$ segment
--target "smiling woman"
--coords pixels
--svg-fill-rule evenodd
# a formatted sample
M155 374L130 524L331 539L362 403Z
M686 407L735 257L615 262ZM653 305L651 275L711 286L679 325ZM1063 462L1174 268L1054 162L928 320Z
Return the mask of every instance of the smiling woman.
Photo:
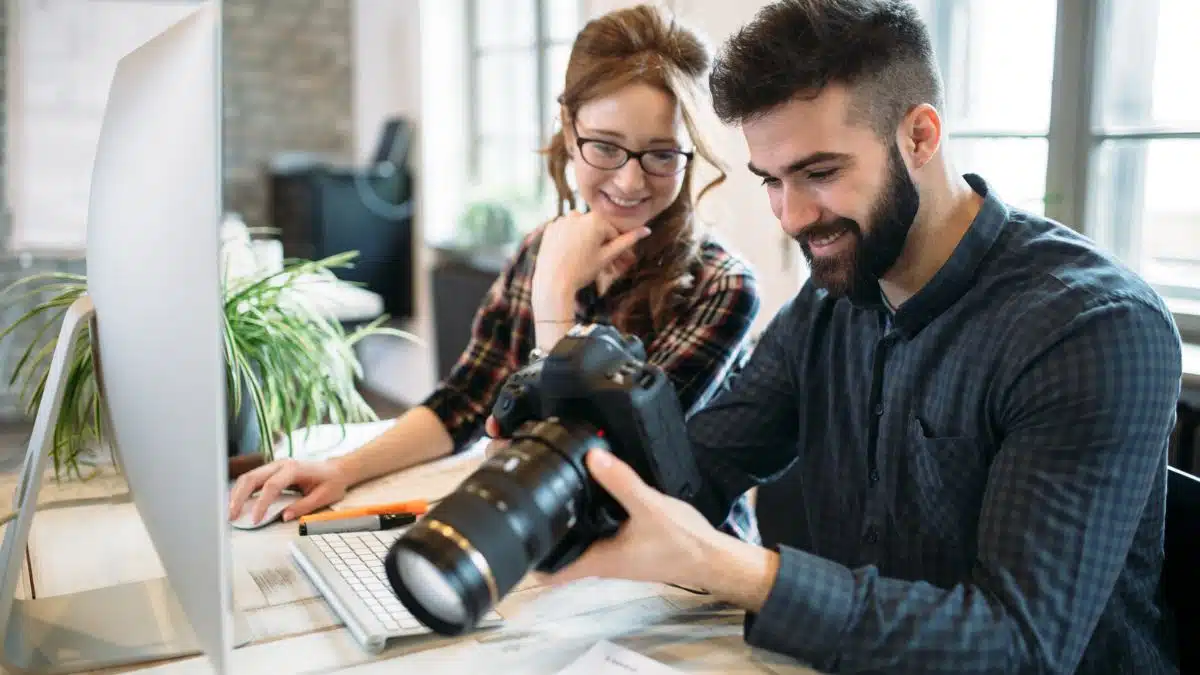
M574 324L608 324L642 342L648 362L669 376L682 409L689 412L706 402L731 366L745 354L745 341L760 304L754 273L698 223L694 204L725 177L720 164L696 130L712 55L700 37L663 9L641 5L604 14L586 24L572 46L558 100L562 126L543 152L560 201L557 216L526 237L491 286L473 318L470 341L434 391L386 432L355 452L330 462L275 462L244 475L230 501L234 518L251 493L265 484L259 502L270 503L282 485L303 484L308 496L289 508L294 518L333 502L353 484L469 447L481 433L498 389L510 375L559 341ZM694 173L701 160L717 169L717 178L693 192ZM753 538L748 511L738 504L735 533ZM573 172L578 192L567 180Z

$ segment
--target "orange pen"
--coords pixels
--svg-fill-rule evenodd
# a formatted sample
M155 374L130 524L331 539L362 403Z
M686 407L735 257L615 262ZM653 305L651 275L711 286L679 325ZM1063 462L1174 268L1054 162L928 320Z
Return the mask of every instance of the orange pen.
M340 510L332 510L300 517L300 523L332 520L373 515L405 514L422 515L428 511L429 505L428 500L420 499L400 502Z

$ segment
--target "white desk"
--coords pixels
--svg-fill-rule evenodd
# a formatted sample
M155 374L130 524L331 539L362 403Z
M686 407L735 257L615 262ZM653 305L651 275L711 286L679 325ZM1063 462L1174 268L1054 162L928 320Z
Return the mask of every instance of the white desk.
M551 675L605 638L686 672L804 674L815 672L788 658L746 646L742 638L742 613L712 606L707 598L655 585L615 581L587 582L560 589L537 588L525 582L496 608L508 620L506 626L453 640L431 636L406 639L376 657L362 650L288 557L286 543L295 533L295 525L279 525L257 531L233 531L235 603L244 609L254 635L251 643L234 651L234 673L374 673L419 672L423 674L473 672ZM132 503L48 510L37 514L29 541L33 590L42 597L163 576L163 569ZM134 672L149 674L209 674L207 660L196 657L103 673Z

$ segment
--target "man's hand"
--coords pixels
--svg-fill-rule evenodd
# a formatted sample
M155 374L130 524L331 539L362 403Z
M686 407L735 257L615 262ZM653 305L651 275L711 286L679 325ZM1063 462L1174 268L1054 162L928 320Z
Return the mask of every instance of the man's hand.
M485 448L485 455L490 458L500 451L507 447L511 443L510 439L502 438L500 432L500 428L493 415L489 415L486 419L485 424L485 432L491 439Z
M576 561L557 573L541 578L547 584L561 584L587 577L613 578L666 583L708 590L717 598L751 611L759 611L773 585L779 559L774 552L743 542L718 531L691 505L658 492L646 484L627 464L605 451L592 450L587 457L588 469L597 482L625 508L630 516L614 537L597 541Z

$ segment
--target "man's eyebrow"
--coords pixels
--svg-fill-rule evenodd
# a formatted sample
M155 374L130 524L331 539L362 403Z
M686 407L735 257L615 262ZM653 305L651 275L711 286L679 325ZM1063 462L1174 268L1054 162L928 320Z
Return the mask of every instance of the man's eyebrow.
M814 164L831 161L848 161L851 157L848 153L822 151L811 154L788 165L784 171L785 175L794 173L802 170ZM770 173L762 169L757 167L752 162L747 165L750 172L758 176L766 178L772 177Z

